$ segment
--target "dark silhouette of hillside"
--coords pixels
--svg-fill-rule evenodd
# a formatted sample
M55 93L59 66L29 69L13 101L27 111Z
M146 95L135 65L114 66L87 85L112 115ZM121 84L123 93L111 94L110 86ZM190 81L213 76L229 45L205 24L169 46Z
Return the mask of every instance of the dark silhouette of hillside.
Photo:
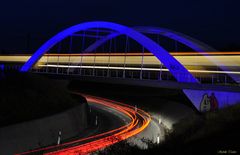
M76 106L83 102L86 102L85 97L77 100L72 98L68 91L66 87L67 83L63 81L53 80L42 76L36 75L29 73L8 73L3 76L0 80L0 87L1 85L0 94L0 126L3 126L21 122L30 120L44 117L66 110L74 106Z

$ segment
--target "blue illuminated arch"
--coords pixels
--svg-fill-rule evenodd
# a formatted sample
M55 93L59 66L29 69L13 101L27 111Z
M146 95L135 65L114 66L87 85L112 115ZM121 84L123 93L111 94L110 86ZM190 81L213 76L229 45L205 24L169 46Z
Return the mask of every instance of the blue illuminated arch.
M110 22L96 21L94 22L88 22L76 25L66 29L63 31L59 33L50 39L39 48L29 59L26 63L22 66L21 71L24 72L28 71L49 49L62 40L67 37L77 32L89 29L96 28L104 28L114 30L118 32L119 33L124 34L138 42L138 43L142 45L159 59L169 70L179 83L180 82L198 82L198 81L192 74L173 57L164 49L156 43L144 35L132 29L122 25Z
M206 52L213 51L217 51L217 50L210 46L202 42L187 35L182 33L171 30L164 28L158 27L140 26L136 27L133 28L138 31L138 32L150 34L158 34L174 40L187 46L188 47L189 47L195 51L200 52Z

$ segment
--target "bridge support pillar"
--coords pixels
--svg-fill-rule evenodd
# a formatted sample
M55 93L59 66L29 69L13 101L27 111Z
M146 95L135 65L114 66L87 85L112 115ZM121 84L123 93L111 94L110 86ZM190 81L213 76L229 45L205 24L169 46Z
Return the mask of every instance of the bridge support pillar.
M183 89L183 91L188 98L197 109L198 110L202 112L209 111L213 111L219 108L222 108L227 106L236 104L240 103L240 92L233 92L210 90L199 90Z

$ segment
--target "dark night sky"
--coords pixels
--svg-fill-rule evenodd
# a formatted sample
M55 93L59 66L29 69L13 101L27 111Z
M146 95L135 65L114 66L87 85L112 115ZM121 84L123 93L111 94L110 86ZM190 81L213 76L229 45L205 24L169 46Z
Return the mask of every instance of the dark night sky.
M240 5L239 0L5 0L0 3L0 19L1 23L0 36L0 50L26 50L27 35L31 37L32 50L34 50L50 37L62 30L68 27L85 21L100 20L111 21L131 26L135 26L142 25L164 27L187 34L200 40L218 49L223 49L233 44L240 49Z

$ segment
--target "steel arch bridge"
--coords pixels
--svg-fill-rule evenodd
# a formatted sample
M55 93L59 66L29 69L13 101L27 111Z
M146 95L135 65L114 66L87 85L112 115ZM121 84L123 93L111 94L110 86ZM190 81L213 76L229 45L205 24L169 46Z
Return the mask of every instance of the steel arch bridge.
M37 61L55 45L60 42L64 39L78 32L96 28L109 29L110 34L98 40L83 51L92 52L101 45L113 38L117 37L121 35L125 35L136 41L154 55L158 60L164 64L164 65L174 77L178 82L191 83L200 83L181 63L168 53L164 48L154 41L142 33L157 34L164 36L177 41L189 47L198 52L215 51L213 48L201 42L186 35L166 29L153 27L137 27L131 28L118 24L110 22L100 21L95 21L89 22L79 24L66 29L52 37L39 48L29 59L22 67L20 71L23 72L29 71ZM211 91L204 91L199 94L199 91L185 90L183 90L186 95L193 103L196 108L200 110L200 103L199 103L201 99L195 100L194 95L202 96L207 93L208 94L213 92ZM217 96L222 95L222 93L214 92ZM236 77L229 75L235 80L240 77ZM222 67L221 69L225 70L226 68ZM233 96L237 96L234 93Z
M88 22L73 26L59 33L50 39L40 47L26 63L22 66L21 70L22 72L27 71L52 47L57 43L70 35L71 35L77 32L93 28L104 28L117 31L119 33L124 34L131 38L135 40L140 44L142 45L157 57L169 70L172 74L177 80L179 82L198 82L198 80L193 77L184 66L183 66L174 58L163 48L155 42L150 39L137 31L122 25L114 23L108 22L96 21L98 22Z

